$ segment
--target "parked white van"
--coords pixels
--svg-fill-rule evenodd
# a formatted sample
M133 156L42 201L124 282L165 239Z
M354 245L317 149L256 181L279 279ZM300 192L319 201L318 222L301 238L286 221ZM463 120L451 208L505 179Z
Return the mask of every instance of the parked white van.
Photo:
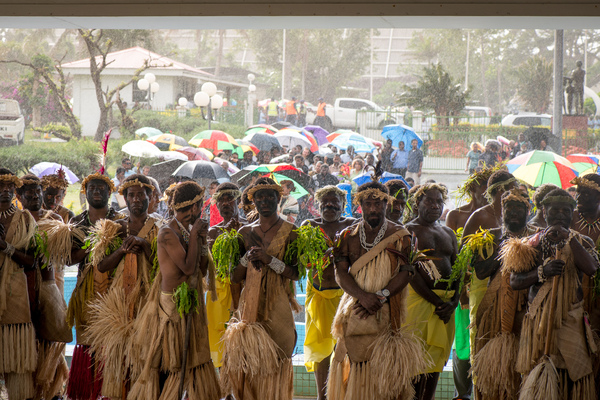
M9 144L22 144L24 140L25 121L20 109L19 104L16 100L6 99L0 99L0 140L3 142L12 142Z

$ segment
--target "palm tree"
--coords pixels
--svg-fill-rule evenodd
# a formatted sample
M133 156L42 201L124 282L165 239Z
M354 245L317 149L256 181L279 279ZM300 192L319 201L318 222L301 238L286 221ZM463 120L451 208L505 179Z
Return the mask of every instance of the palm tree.
M397 96L397 102L405 104L409 106L413 106L424 110L433 109L436 115L438 125L443 126L449 126L449 117L458 114L464 107L469 94L467 90L463 90L461 85L455 82L448 72L445 71L441 63L436 63L424 68L423 74L414 86L406 85L404 87L405 92Z

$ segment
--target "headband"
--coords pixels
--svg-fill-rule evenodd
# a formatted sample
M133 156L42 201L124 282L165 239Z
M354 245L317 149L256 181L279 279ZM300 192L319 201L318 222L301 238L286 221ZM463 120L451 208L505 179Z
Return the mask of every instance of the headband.
M541 202L542 205L548 205L552 203L565 203L569 205L574 208L575 208L576 204L577 204L575 200L569 195L560 195L556 196L546 196Z
M190 200L179 203L176 203L172 205L172 209L174 210L178 210L189 206L195 204L203 199L204 195L204 190L202 190L202 192L192 199Z
M68 181L66 179L62 178L55 174L51 174L53 175L46 175L42 177L41 182L42 187L45 191L48 187L52 187L60 189L67 189L69 185Z
M492 194L491 194L496 188L500 188L504 189L509 185L512 183L517 181L515 177L512 177L508 179L503 181L500 181L488 186L486 193L486 196L490 202L494 199L492 199Z
M274 184L258 184L249 189L247 195L249 200L253 202L253 196L257 191L264 190L274 190L279 193L280 197L282 195L283 191L283 190L280 185Z
M458 189L459 199L471 199L472 197L471 193L474 191L475 187L479 185L486 184L489 178L492 174L498 170L498 168L495 167L491 168L485 168L478 171L473 172L466 180Z
M22 186L33 185L41 185L41 181L39 179L25 178L21 178Z
M223 189L225 190L218 191L213 194L212 199L215 204L221 197L226 196L232 196L234 200L239 199L242 195L241 191L238 189Z
M172 195L178 183L173 183L166 189L165 190L162 197L160 199L161 201L165 201L170 202L170 198Z
M359 206L361 202L368 197L373 197L380 200L387 201L394 201L395 198L376 188L371 188L364 190L355 194L354 199L354 204Z
M576 185L577 185L578 189L582 187L584 187L600 192L600 187L597 183L587 179L585 177L576 177L570 181L571 184Z
M314 196L314 200L318 203L321 203L323 198L324 197L329 194L333 194L342 200L342 204L345 205L346 203L347 192L346 192L341 189L337 187L332 185L328 185L318 190L317 191Z
M522 195L522 192L518 189L513 189L506 193L510 193L507 195L503 195L501 202L503 207L504 207L506 203L511 202L519 202L525 205L526 205L527 209L529 210L531 206L529 199Z
M116 190L113 182L109 177L98 172L95 173L89 175L82 181L81 186L81 192L85 194L87 187L88 183L93 180L99 180L104 181L108 186L110 194Z
M4 175L0 175L0 181L8 182L12 182L15 186L15 187L20 188L23 184L21 180L16 175L8 174L2 174Z
M424 195L426 191L434 189L441 191L443 201L446 202L447 198L448 190L446 186L441 184L435 183L429 183L425 184L419 186L417 190L413 193L411 197L417 201Z
M155 188L153 185L144 183L140 181L137 178L132 180L126 181L122 184L121 185L119 189L119 193L120 195L124 195L125 190L133 186L136 186L150 188L152 192L153 190L154 192Z

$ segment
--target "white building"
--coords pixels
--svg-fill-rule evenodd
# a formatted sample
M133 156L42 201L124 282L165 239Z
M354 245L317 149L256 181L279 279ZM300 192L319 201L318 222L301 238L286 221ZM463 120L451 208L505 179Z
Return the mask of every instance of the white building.
M177 104L178 97L185 97L191 101L203 82L211 79L214 75L139 47L135 47L107 54L107 65L102 74L102 85L105 90L114 88L123 82L129 81L138 69L143 66L146 60L150 60L150 68L142 73L152 72L156 77L156 81L159 85L159 90L153 94L150 105L154 110L163 110ZM74 113L80 120L82 127L82 134L86 136L94 136L98 125L100 112L96 96L95 87L90 75L90 59L84 59L62 65L65 74L71 74L73 78L73 105ZM131 106L137 102L147 102L147 91L138 90L137 84L132 83L120 91L120 98ZM96 62L100 63L100 57L96 57Z

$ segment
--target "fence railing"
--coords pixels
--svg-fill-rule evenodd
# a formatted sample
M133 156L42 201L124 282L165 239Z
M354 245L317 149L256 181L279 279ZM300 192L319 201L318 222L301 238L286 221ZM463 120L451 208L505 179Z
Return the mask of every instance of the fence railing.
M224 106L218 110L212 111L213 115L213 120L220 122L237 125L244 125L244 106ZM152 111L165 116L177 116L191 118L197 118L206 120L208 118L206 110L199 107L188 109L157 108L153 107Z
M443 117L424 116L417 113L403 116L404 124L412 127L424 142L423 150L426 156L453 158L462 158L466 156L472 142L477 142L483 144L489 139L497 139L501 137L509 141L517 141L519 134L527 131L528 127L524 126L513 127L496 124L484 124L480 122L497 122L496 117L488 118L477 116ZM590 127L587 131L563 130L562 145L558 138L554 137L548 127L534 127L541 128L535 141L526 136L534 145L533 151L538 143L540 137L544 137L549 145L559 154L564 155L579 153L600 153L600 129L594 129ZM368 128L358 132L365 136L377 140L383 141L381 134L382 129ZM374 112L363 110L357 113L356 127L360 127L360 123L364 123L360 114L366 118Z

